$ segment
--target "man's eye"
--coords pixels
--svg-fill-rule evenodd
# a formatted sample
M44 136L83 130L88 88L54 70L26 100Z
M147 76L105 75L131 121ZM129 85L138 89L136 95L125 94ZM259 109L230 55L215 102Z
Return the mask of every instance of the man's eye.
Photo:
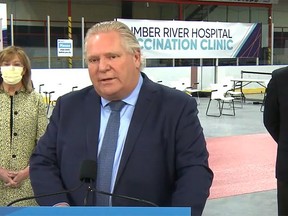
M91 64L96 63L100 60L96 59L92 58L94 59L89 59L89 61L88 59L89 63L93 63Z
M110 55L110 59L114 59L118 57L116 55L112 55L111 57Z

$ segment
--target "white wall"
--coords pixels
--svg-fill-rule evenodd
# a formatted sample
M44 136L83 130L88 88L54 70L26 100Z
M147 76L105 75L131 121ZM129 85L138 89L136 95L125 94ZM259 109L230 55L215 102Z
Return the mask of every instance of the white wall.
M37 92L39 92L39 87L42 83L45 86L41 86L41 92L47 92L56 91L52 95L52 100L57 98L65 93L72 91L72 87L78 86L77 90L81 89L92 84L90 80L89 74L87 68L83 69L32 69L32 77L34 87ZM162 68L158 67L156 68L145 68L144 71L148 76L151 79L156 82L161 81L161 84L166 85L171 87L175 87L181 90L187 86L190 86L190 81L191 67L176 67L174 68L168 67Z
M161 82L161 84L171 87L175 87L175 88L183 90L186 86L191 86L191 67L147 67L149 68L144 68L143 72L145 72L150 79L156 82Z
M87 69L32 69L32 78L35 89L39 92L39 84L45 84L41 88L41 92L47 92L56 91L52 96L52 100L63 94L72 91L72 87L78 86L78 90L84 87L91 85L89 74ZM205 90L210 89L210 84L222 82L228 78L241 78L241 70L248 71L270 73L276 69L287 65L266 65L264 66L229 66L207 67L197 67L197 75L199 84L198 88ZM186 87L191 86L191 67L150 67L143 70L149 78L156 82L161 81L161 84L176 88L182 90ZM243 78L259 79L269 81L271 77L270 75L252 74L245 74ZM260 88L256 84L252 84L245 88Z
M35 90L39 93L39 88L40 84L44 84L45 85L41 87L41 93L55 91L55 93L51 94L52 98L51 97L52 100L56 99L60 96L73 90L71 88L76 86L79 87L75 90L78 90L90 85L91 85L90 76L89 78L88 70L86 69L32 69L32 76L31 76Z
M261 72L266 73L272 73L273 70L286 66L287 65L262 65L260 66L224 66L212 67L214 66L208 67L200 67L199 66L198 71L202 70L202 76L199 77L203 78L198 80L199 81L201 85L199 86L203 89L209 89L211 83L218 83L228 78L241 78L241 71ZM243 78L252 79L259 79L264 80L268 82L269 81L271 77L270 75L254 74L245 74ZM244 88L256 88L260 86L256 84L252 84Z

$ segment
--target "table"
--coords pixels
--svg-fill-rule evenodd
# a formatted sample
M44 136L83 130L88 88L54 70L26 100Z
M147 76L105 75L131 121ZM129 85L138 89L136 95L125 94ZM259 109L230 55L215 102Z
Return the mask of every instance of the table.
M233 86L234 90L238 88L239 88L241 93L241 97L243 97L245 103L246 99L245 94L243 92L243 87L248 85L252 83L256 83L258 84L266 89L267 85L266 87L267 80L261 79L244 78L232 78L231 81L233 82Z

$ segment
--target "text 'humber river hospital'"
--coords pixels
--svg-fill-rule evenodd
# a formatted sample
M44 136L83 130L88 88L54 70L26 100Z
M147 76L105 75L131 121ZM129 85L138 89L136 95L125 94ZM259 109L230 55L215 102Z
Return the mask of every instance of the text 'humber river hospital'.
M199 49L206 50L233 50L233 40L231 34L230 29L220 28L222 29L216 28L170 28L166 27L162 28L156 27L131 27L132 32L135 34L143 49L150 50L195 50Z

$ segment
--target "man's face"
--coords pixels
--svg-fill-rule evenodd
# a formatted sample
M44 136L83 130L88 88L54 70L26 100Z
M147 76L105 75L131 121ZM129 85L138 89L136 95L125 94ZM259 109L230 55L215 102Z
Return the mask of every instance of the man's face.
M139 69L140 67L140 53L132 54L127 52L127 51L121 42L121 39L119 33L113 31L106 33L99 33L88 38L86 42L86 56L88 64L88 68L90 77L95 89L99 95L108 100L120 100L128 96L133 90L137 85L140 73Z

